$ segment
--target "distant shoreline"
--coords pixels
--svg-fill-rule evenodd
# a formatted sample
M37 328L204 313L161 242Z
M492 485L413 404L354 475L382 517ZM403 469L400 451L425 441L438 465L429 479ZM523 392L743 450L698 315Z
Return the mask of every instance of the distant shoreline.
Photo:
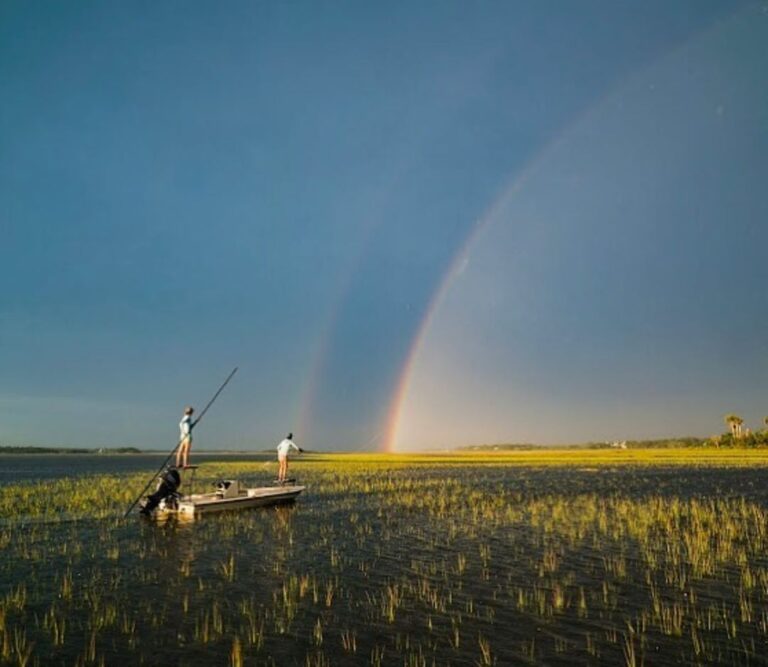
M765 432L759 432L760 442L752 442L755 438L741 440L723 437L722 442L711 438L683 437L649 440L630 440L610 442L592 442L565 444L503 443L495 444L469 445L443 449L417 450L398 452L328 450L324 451L304 450L306 454L333 455L403 456L412 455L421 456L519 454L573 453L601 450L623 451L656 450L695 450L699 451L768 449ZM136 455L153 456L168 456L171 450L151 449L140 449L132 446L92 448L24 446L0 446L0 455L23 455L126 456ZM227 450L195 449L195 455L230 457L274 454L275 450L270 447L265 449Z
M16 447L12 446L2 446L0 449L0 455L5 454L44 454L48 455L55 454L82 455L113 455L142 454L149 453L134 447L102 448L93 449L79 448L64 448L21 446Z
M98 455L102 456L118 455L122 456L131 455L155 455L160 456L169 454L171 450L144 450L133 447L105 448L97 448L93 449L64 447L60 448L22 446L16 447L3 445L0 449L0 456L5 455ZM271 449L253 450L196 450L195 454L221 456L235 456L265 454L271 454L275 451Z

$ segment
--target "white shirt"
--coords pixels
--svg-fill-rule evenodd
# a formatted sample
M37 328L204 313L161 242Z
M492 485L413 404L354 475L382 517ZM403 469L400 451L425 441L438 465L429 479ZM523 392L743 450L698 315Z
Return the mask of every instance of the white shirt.
M297 452L300 451L293 441L287 438L281 441L277 447L278 456L282 457L287 455L291 448L295 449Z
M191 429L192 431L191 415L184 415L181 420L179 424L180 432L180 439L184 439L188 438L191 439Z

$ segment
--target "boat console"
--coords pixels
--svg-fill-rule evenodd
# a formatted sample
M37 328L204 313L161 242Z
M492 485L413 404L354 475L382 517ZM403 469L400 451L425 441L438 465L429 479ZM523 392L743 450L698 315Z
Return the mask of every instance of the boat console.
M222 480L216 484L216 496L223 499L236 498L240 496L240 483L236 480Z

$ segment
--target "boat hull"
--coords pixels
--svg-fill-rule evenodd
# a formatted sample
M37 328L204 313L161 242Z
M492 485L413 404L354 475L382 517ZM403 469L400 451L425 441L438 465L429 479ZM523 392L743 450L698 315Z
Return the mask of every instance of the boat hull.
M222 497L221 494L214 493L185 496L180 499L176 508L160 508L159 512L165 514L174 514L187 517L230 511L236 511L268 506L290 503L306 488L302 486L288 486L284 487L269 487L244 489L237 495L233 497Z

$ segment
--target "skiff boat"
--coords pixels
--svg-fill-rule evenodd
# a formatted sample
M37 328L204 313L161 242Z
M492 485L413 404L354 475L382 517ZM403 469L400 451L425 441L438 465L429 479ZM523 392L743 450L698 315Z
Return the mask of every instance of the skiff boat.
M141 513L148 516L173 514L183 517L192 517L224 511L241 510L290 503L307 488L288 482L273 486L247 488L237 480L223 480L217 483L215 492L206 493L191 493L187 495L178 494L177 490L181 483L180 475L176 469L170 469L160 478L157 491L146 499L141 508Z
M167 503L165 508L158 507L159 511L175 512L181 515L191 516L224 511L247 509L293 502L306 487L294 485L248 488L242 486L238 480L223 480L217 484L216 492L181 496L176 503Z

